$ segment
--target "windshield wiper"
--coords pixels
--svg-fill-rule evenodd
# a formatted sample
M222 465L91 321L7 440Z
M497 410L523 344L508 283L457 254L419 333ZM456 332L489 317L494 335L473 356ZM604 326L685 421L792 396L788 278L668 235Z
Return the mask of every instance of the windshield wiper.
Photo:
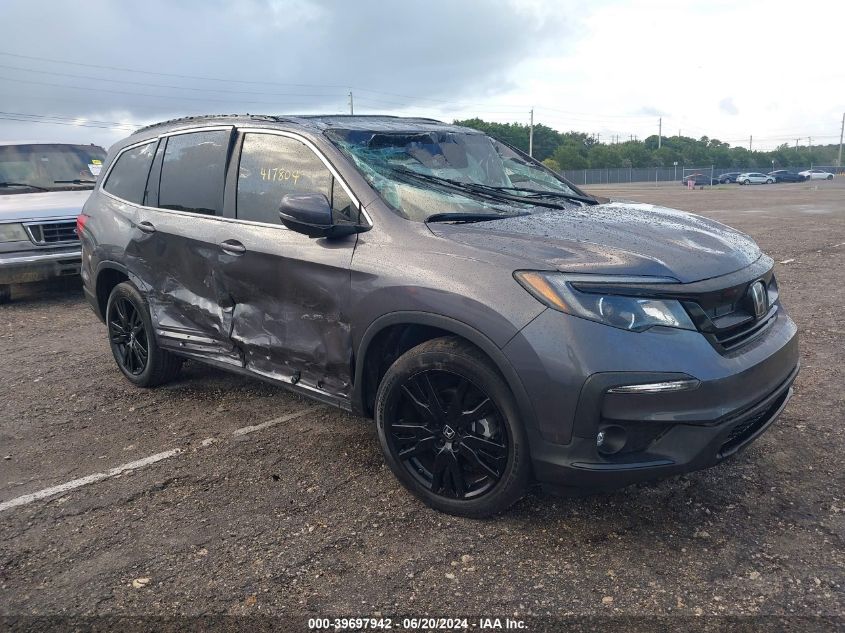
M54 184L75 184L79 185L84 184L96 184L96 180L78 179L74 179L72 180L54 180Z
M450 222L467 223L489 221L530 215L527 212L507 214L483 213L472 213L453 212L449 213L438 213L427 217L424 222Z
M391 167L390 169L395 172L411 178L433 183L462 192L468 191L491 200L523 203L542 207L559 209L564 208L558 203L538 201L538 198L553 197L563 198L569 200L575 200L593 203L593 200L579 196L561 193L550 196L543 195L539 196L525 196L517 194L509 194L506 190L530 191L534 194L534 190L526 190L473 183L467 183L433 175L424 174L400 167Z
M0 187L11 187L13 186L26 187L43 191L49 191L49 189L41 186L27 183L9 182L0 182Z
M594 198L561 192L539 190L527 188L481 185L476 186L497 190L521 192L526 194L525 198L529 199L546 197L559 198L570 200L579 201L591 204L597 203Z

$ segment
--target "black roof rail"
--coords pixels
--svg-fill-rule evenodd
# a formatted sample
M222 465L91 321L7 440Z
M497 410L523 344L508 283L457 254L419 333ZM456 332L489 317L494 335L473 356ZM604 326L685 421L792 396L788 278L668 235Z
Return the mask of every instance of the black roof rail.
M291 122L298 119L313 120L345 118L356 119L370 118L375 119L406 119L420 121L424 121L441 124L445 122L433 118L423 117L402 117L394 115L374 114L357 115L341 114L294 115L240 114L217 114L185 116L159 122L136 129L135 134L161 127L181 123L186 123L219 119L248 119L278 122Z
M180 123L184 123L196 121L205 121L217 119L244 119L242 118L265 120L280 122L290 120L290 117L286 117L278 115L251 114L247 113L241 114L236 113L232 114L222 114L194 115L176 118L159 122L142 127L134 132L138 133L159 127Z

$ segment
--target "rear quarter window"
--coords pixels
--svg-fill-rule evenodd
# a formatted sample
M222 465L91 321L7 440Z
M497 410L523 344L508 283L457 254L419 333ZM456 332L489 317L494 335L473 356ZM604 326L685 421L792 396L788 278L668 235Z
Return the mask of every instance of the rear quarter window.
M117 197L137 205L143 204L148 176L155 152L157 141L152 141L146 144L125 151L119 155L104 185L104 189Z

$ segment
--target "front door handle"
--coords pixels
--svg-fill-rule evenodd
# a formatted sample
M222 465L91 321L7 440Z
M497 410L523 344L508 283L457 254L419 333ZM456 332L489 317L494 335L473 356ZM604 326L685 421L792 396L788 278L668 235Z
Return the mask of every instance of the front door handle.
M136 225L139 230L146 233L154 233L156 230L155 226L151 223L147 221L141 221Z
M236 240L226 240L220 244L221 249L228 254L233 255L242 255L247 251L243 244Z

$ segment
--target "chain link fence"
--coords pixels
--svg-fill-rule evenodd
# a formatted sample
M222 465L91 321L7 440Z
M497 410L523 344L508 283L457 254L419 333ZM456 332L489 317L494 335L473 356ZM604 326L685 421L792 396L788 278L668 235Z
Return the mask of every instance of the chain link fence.
M685 176L698 173L708 177L712 173L714 178L718 178L721 174L754 171L766 173L772 170L771 166L763 167L744 168L711 166L693 167L678 165L679 166L639 168L624 167L601 168L574 170L562 170L560 174L574 184L579 186L602 184L661 182L681 181ZM845 170L841 167L813 165L805 167L790 167L789 171L799 172L808 169L818 169L837 174L845 174Z

